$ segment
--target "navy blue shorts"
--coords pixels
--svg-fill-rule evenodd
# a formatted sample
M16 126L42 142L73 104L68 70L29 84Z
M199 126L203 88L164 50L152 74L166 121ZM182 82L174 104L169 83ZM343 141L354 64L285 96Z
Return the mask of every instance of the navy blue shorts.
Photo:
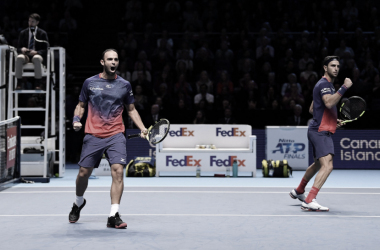
M315 160L328 155L330 153L333 157L334 155L334 146L332 138L332 134L331 132L323 131L320 132L311 130L309 128L308 133L308 139L311 143L313 152L313 156Z
M115 164L119 164L126 165L126 159L127 155L126 148L126 139L123 133L119 133L107 138L99 138L94 136L90 134L86 134L84 138L83 143L81 155L78 165L82 167L93 167L97 168L99 165L103 155L104 154L110 165Z

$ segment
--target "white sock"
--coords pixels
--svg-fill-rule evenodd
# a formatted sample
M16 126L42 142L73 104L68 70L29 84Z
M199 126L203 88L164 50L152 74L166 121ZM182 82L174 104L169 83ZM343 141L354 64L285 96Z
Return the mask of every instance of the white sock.
M110 217L112 216L116 216L115 215L119 210L119 208L120 204L112 204L111 207Z
M76 196L76 199L75 204L79 207L84 203L84 199L83 196Z

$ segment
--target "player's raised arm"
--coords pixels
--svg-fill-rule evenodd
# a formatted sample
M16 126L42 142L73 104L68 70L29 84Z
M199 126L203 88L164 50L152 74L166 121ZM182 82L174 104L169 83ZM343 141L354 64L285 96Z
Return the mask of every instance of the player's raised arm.
M147 130L144 125L138 112L135 108L135 107L134 103L126 105L126 106L128 113L128 114L135 124L141 131L141 138L145 138L146 133L147 135Z
M348 88L352 87L352 83L351 79L347 78L346 78L343 85L341 87L335 94L327 94L322 97L324 103L327 108L330 109L336 105L339 101Z
M84 112L85 112L85 108L87 104L88 103L86 103L79 101L79 102L75 109L74 114L73 123L73 127L75 131L79 131L82 127L82 125L80 121L83 116Z

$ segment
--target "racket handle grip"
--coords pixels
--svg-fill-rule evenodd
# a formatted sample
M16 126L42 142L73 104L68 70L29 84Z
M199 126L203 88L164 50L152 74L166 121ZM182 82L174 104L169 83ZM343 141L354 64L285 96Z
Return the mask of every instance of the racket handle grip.
M140 134L134 134L126 136L128 137L128 139L140 137Z

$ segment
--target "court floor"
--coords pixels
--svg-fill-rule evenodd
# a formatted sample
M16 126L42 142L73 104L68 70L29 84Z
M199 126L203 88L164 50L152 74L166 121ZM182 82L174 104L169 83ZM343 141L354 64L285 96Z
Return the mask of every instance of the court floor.
M317 197L320 204L330 207L330 212L324 213L303 212L300 208L300 202L289 197L288 192L297 185L303 172L295 172L294 178L282 179L264 179L258 174L258 178L125 178L125 189L120 208L122 219L128 223L128 229L122 230L105 228L110 206L109 190L111 177L101 176L96 179L91 179L85 196L87 203L82 211L80 220L74 224L68 223L68 215L75 197L73 181L77 170L68 169L65 178L54 179L48 184L20 184L0 192L0 230L1 240L0 249L197 249L332 249L378 249L380 242L378 235L380 228L380 186L379 181L380 171L354 171L338 170L334 171Z

